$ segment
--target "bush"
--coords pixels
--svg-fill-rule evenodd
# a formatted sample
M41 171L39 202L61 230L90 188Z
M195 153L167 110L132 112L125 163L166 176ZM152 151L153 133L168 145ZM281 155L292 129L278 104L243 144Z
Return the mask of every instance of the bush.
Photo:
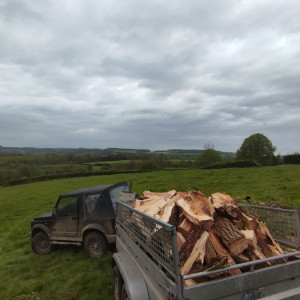
M204 150L198 157L195 162L195 166L198 167L202 168L206 168L211 165L213 164L220 163L223 159L222 155L218 153L219 152L211 148L208 149Z
M238 160L236 161L229 161L221 163L209 165L209 166L204 169L214 169L231 168L242 168L255 167L258 165L252 160Z
M284 165L285 164L300 164L300 154L298 153L294 153L296 154L292 154L283 156Z

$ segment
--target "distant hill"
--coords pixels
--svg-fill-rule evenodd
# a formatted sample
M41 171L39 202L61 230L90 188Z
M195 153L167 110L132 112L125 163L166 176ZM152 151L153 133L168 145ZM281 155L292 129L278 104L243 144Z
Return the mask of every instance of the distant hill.
M134 149L112 148L101 149L95 148L46 148L24 147L6 147L0 146L0 153L3 154L13 154L17 155L32 154L64 154L69 153L80 154L99 153L103 154L130 153L137 153L150 152L150 150L142 149Z
M139 154L143 153L152 154L164 154L169 156L192 157L196 156L201 154L204 150L198 149L177 149L159 150L151 151L147 149L141 149L119 148L108 148L104 149L94 148L46 148L24 147L6 147L0 146L0 154L5 155L5 154L10 155L50 154L64 154L68 153L81 154L90 154L94 153L103 154ZM232 152L227 152L217 151L225 157L230 158L236 155Z
M198 149L170 149L166 150L157 150L154 152L168 155L191 156L197 156L201 154L204 150ZM226 158L231 158L235 157L235 153L231 152L225 152L216 150L220 153L220 154Z

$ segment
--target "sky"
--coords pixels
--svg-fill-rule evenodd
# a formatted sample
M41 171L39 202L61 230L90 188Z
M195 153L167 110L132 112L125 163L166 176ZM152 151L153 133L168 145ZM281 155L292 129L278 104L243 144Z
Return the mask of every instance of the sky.
M72 148L107 148L112 147L155 150L178 149L203 149L207 144L220 151L236 152L246 138L255 133L263 133L277 148L276 154L286 155L300 151L300 0L208 0L172 1L154 0L150 1L132 0L121 1L83 0L0 0L0 145L5 147Z

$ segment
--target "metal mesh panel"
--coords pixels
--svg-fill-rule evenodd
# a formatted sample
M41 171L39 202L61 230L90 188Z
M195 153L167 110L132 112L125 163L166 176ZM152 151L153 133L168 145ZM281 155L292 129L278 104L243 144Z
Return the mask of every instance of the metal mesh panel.
M296 248L300 248L300 234L299 213L295 210L291 210L275 208L263 207L251 205L242 205L245 209L259 216L261 220L265 222L268 228L275 239L280 242L289 246L293 246Z
M117 201L117 222L129 236L133 240L141 247L145 249L147 253L157 260L157 262L163 266L173 275L177 274L178 270L177 268L178 264L176 262L178 253L177 249L177 245L174 241L174 236L176 239L176 228L173 226L153 218Z

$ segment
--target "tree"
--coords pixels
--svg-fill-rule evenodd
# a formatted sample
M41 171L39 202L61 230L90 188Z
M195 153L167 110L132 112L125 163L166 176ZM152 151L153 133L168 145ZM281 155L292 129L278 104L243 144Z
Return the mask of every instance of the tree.
M213 149L214 148L210 145L206 145L205 148L205 149L198 157L195 162L195 166L198 167L205 168L209 166L210 165L221 162L223 159L222 155L217 151Z
M273 159L276 148L272 143L267 137L260 133L257 133L252 135L245 139L240 148L237 150L236 157L239 160L254 160L257 164L266 165L273 165Z

